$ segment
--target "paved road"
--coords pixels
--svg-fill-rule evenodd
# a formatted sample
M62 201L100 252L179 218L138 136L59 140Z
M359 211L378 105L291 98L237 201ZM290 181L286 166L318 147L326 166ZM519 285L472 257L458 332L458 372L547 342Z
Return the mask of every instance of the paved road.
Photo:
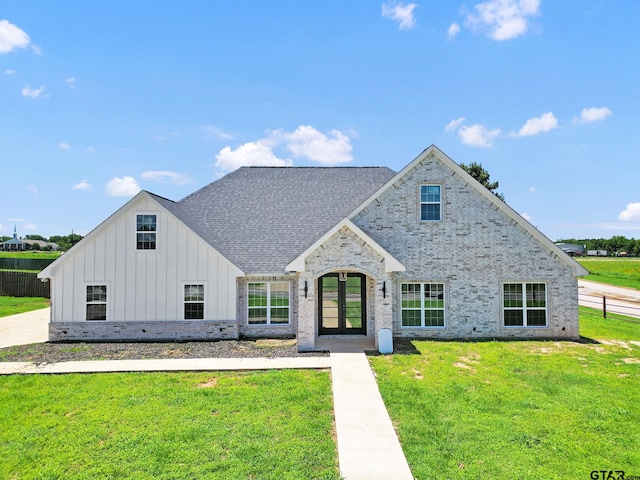
M0 317L0 348L5 348L14 345L24 345L34 343L44 342L48 340L48 325L50 317L50 308L43 309L5 317Z
M620 287L588 281L580 279L579 282L579 305L594 308L602 310L603 304L603 295L606 299L607 311L611 313L617 313L640 318L640 290Z

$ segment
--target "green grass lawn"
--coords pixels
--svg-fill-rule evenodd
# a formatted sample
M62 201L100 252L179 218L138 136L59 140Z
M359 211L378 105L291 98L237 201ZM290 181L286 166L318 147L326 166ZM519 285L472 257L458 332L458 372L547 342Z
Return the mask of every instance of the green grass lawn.
M49 307L51 302L46 298L34 297L18 297L0 296L0 317L2 317Z
M631 288L640 289L640 258L620 258L608 257L603 258L583 257L575 259L591 273L583 279L593 281Z
M325 371L286 370L244 373L158 373L4 376L0 381L0 479L338 479L337 454L333 434L333 420L330 375Z
M63 253L58 251L56 252L36 251L32 251L18 252L0 252L0 258L25 258L48 259L56 259Z
M416 479L560 479L589 478L592 470L623 470L629 475L640 474L640 421L640 344L640 328L640 324L619 319L603 319L595 310L581 309L581 334L600 343L585 340L584 343L546 341L484 342L455 342L413 341L419 354L370 357L386 405L396 427L407 458Z

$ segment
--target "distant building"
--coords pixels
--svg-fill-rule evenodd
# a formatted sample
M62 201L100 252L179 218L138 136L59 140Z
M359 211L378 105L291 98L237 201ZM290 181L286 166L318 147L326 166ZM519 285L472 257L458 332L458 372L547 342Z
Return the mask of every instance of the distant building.
M58 244L41 240L21 239L17 238L17 231L15 225L14 228L13 238L3 242L0 245L0 250L5 251L16 251L39 250L44 250L49 249L54 250L58 250L59 248ZM38 245L37 248L33 246Z
M581 245L564 243L557 243L558 246L566 253L571 256L583 256L585 253L585 245Z

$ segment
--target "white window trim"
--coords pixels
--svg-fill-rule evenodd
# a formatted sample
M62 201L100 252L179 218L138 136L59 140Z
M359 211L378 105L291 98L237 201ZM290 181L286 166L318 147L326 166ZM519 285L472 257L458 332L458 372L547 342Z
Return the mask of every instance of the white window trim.
M500 294L500 308L502 320L501 323L502 328L509 329L549 329L549 308L548 293L549 287L548 282L537 280L530 280L528 281L506 281L502 282ZM527 307L526 302L526 286L529 284L545 284L545 308L535 307ZM504 307L504 287L508 284L518 284L522 286L523 304L522 308L518 307ZM523 325L505 325L505 319L504 312L508 310L523 311ZM527 311L545 311L545 325L527 325Z
M417 329L442 330L447 328L448 287L446 281L436 281L438 280L428 281L423 280L415 281L400 281L398 290L399 304L399 317L398 322L401 329ZM443 297L444 305L442 309L443 313L443 326L425 326L424 288L424 284L437 284L443 286ZM421 325L417 326L406 326L402 325L402 314L403 310L402 303L402 285L406 284L416 284L420 285L420 300L421 304L420 309ZM413 311L418 309L409 309ZM430 309L433 310L441 310L439 309Z
M110 299L112 294L110 282L89 282L84 284L84 317L86 322L102 322L109 321L110 317ZM87 288L91 286L106 286L106 302L89 302L86 300ZM105 304L105 320L87 320L87 306L91 304L95 305L100 304Z
M182 310L182 319L185 321L202 321L206 319L207 315L207 300L208 296L207 294L208 290L206 282L198 281L184 281L181 285L180 291L180 295ZM185 299L185 287L188 285L202 285L204 290L204 298L203 302L187 302ZM185 303L203 303L203 319L186 319L184 314L185 312Z
M440 223L444 221L444 210L443 206L444 202L444 186L442 182L422 182L424 183L419 183L417 196L418 210L417 215L419 222L427 224L434 223ZM440 202L422 202L421 198L421 191L423 186L438 186L440 189ZM422 205L434 204L439 203L439 212L440 220L426 220L422 219Z
M159 251L159 241L160 217L159 212L155 211L136 211L134 217L134 225L135 235L134 244L136 252L143 254L146 253L155 253ZM153 232L146 232L138 230L138 224L137 217L141 215L146 215L148 216L152 215L156 217L156 230ZM155 249L139 249L137 245L137 238L139 233L155 233Z
M291 282L287 280L253 280L247 282L246 312L247 312L246 322L248 327L267 327L265 326L274 327L289 327L291 324L291 304L292 300L291 291ZM249 311L251 308L249 305L249 288L251 284L255 284L257 283L265 283L267 286L267 304L266 308L267 312L267 323L265 324L249 323ZM288 319L287 323L271 323L271 308L285 308L283 307L274 307L270 306L271 296L271 283L286 283L287 285L289 304L286 308L288 309ZM266 307L258 307L262 309Z

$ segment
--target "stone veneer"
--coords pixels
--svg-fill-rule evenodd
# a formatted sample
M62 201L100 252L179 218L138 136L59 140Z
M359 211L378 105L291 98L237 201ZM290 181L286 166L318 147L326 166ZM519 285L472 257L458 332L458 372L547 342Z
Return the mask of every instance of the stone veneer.
M439 338L579 338L578 319L577 282L572 269L558 254L535 238L501 209L481 194L434 155L424 159L373 202L351 220L355 224L406 267L406 271L396 273L393 285L388 281L387 288L394 291L392 304L393 336ZM404 328L400 326L400 303L398 294L401 282L441 282L445 284L446 326L442 328ZM502 286L503 282L543 282L547 284L547 327L504 327L502 319ZM441 185L443 219L439 222L424 222L419 219L419 186L426 183Z
M198 320L194 321L130 321L126 322L112 321L97 321L57 322L49 324L49 341L115 341L166 341L216 340L221 339L237 339L239 335L237 322L232 320L226 321L211 321Z

